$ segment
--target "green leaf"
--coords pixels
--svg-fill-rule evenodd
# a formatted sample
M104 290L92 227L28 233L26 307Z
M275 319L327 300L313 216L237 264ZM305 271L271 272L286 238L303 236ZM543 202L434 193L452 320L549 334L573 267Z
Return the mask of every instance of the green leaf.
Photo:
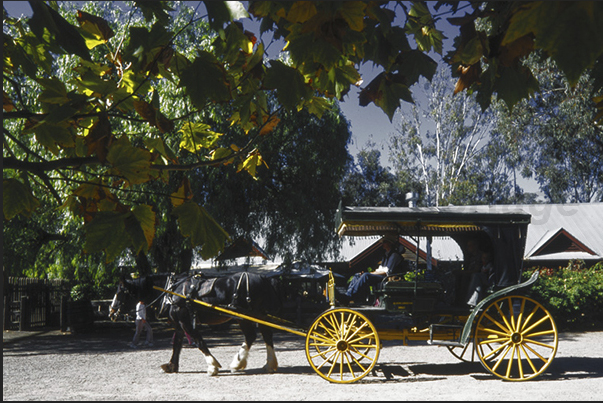
M67 52L77 55L86 60L91 60L89 52L84 39L79 32L77 28L68 22L56 11L43 2L37 1L29 1L33 14L28 23L33 33L37 36L40 41L44 41L44 30L46 29L55 39L58 44Z
M155 16L159 23L163 25L168 24L170 20L169 11L175 11L164 1L136 1L135 4L136 7L140 8L146 21L150 22Z
M75 147L75 137L70 128L71 127L64 124L57 124L51 123L45 120L32 129L35 134L37 142L44 146L55 155L59 155L59 150L58 145L64 148Z
M233 20L250 17L245 8L240 1L203 1L204 4L207 10L210 27L217 31L223 28L223 25Z
M603 52L603 31L601 27L601 21L603 17L603 3L599 2L529 2L516 9L511 19L502 44L505 45L530 33L535 36L535 47L543 49L551 55L566 75L571 85L576 84L583 71L587 68L592 67L595 61Z
M161 155L167 160L169 160L173 162L177 162L178 158L170 147L164 143L164 141L160 138L151 139L149 138L144 139L144 144L146 145L150 152L157 152Z
M410 90L406 85L392 81L387 80L383 80L380 86L380 90L382 94L382 97L377 99L374 103L378 106L386 113L392 122L394 114L400 105L400 99L410 103L414 103Z
M321 119L324 112L331 110L331 106L328 101L324 98L318 97L313 97L313 99L305 104L309 112L315 115L320 119Z
M105 19L89 14L80 10L79 9L77 19L81 29L80 31L86 42L87 48L92 49L101 44L107 43L110 38L114 36L114 33Z
M56 77L49 78L51 79L39 78L36 81L44 88L37 99L41 102L55 104L63 104L69 101L65 84Z
M80 89L80 91L87 95L94 95L98 97L103 98L117 91L117 85L115 81L111 80L105 80L96 74L91 70L87 70L80 77L76 79L76 83Z
M410 87L418 81L420 75L431 81L437 69L437 63L430 57L421 51L415 50L405 52L401 52L396 60L396 64L392 67L398 70L399 74L405 77L405 84Z
M130 234L126 229L125 219L129 216L132 217L132 213L121 213L111 211L111 212L97 212L92 220L84 225L85 236L84 251L88 253L106 252L106 261L111 262L121 254L124 249L133 246L132 240Z
M208 259L216 256L223 250L225 242L230 239L226 232L208 213L204 208L193 202L186 202L172 210L178 219L180 230L183 236L190 237L191 243L193 247L202 246L201 255L202 259Z
M244 170L248 172L254 179L257 179L257 175L256 171L259 166L263 165L267 165L261 156L258 150L254 149L253 151L249 153L247 157L243 162L239 164L237 172Z
M185 87L188 95L195 106L200 109L204 109L207 101L220 102L227 101L231 98L229 86L226 79L226 74L223 68L212 53L204 51L200 51L198 56L191 65L181 74L181 85Z
M153 211L152 206L146 205L138 205L133 208L132 212L138 221L144 233L145 238L147 242L148 248L152 245L155 234L156 215Z
M364 28L364 23L365 9L368 3L361 1L350 1L345 3L340 9L339 12L352 30L361 32Z
M507 67L499 66L497 77L494 83L494 90L498 95L506 104L509 110L512 110L514 105L522 99L524 98L528 98L530 94L538 90L538 83L529 69L525 68L519 70Z
M149 174L151 163L151 153L146 150L131 146L127 137L122 137L110 147L107 156L107 160L112 166L111 173L117 175L125 177L131 184L138 184L143 183L149 180Z
M192 123L186 122L179 132L183 133L180 147L187 150L192 153L194 153L203 148L212 148L218 140L223 134L212 131L209 125L202 123Z
M10 220L18 214L22 214L28 218L31 214L40 204L39 200L35 197L34 197L29 188L20 181L16 179L3 179L3 214L5 219Z
M366 88L361 91L359 98L361 106L365 106L372 102L383 110L388 116L391 121L395 112L400 105L400 99L414 104L410 90L404 83L404 77L398 74L393 74L381 73L373 79Z
M270 66L267 70L266 78L264 84L267 88L276 89L279 102L287 109L292 110L305 99L310 99L312 95L311 90L305 85L304 78L299 71L286 65L280 61L276 60L271 60Z

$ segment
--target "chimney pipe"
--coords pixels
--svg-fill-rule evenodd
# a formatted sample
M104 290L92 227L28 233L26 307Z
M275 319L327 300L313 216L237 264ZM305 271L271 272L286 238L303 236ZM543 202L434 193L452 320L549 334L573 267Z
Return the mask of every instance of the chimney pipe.
M408 192L405 197L408 203L408 207L412 208L416 207L416 203L418 199L418 194L415 192Z

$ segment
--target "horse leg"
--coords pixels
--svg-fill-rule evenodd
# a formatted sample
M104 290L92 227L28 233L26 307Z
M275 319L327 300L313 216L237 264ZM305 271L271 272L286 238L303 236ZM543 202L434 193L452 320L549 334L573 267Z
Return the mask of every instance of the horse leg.
M180 324L185 333L187 333L193 338L197 345L199 349L203 354L206 362L208 366L207 369L207 374L211 376L217 375L221 366L221 365L217 360L210 352L208 347L201 335L201 331L197 328L193 328L192 323L189 315L189 320L181 321ZM181 345L184 338L184 333L180 338Z
M273 342L273 333L272 328L260 324L259 328L266 345L267 359L266 366L265 364L264 368L267 372L272 373L277 372L278 364L274 349Z
M177 373L179 368L179 358L182 347L182 345L184 334L182 328L176 323L176 331L173 344L173 351L172 356L169 363L161 365L161 368L167 373Z
M245 337L245 341L242 345L237 353L234 357L232 362L230 366L232 372L244 370L246 368L249 351L251 347L257 336L255 330L254 323L247 321L242 320L238 322L243 333Z

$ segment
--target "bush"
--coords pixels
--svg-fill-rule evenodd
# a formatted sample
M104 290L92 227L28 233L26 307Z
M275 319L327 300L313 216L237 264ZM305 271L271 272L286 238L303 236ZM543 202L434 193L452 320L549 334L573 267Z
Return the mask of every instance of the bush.
M92 299L93 289L92 285L86 284L77 284L72 287L70 295L73 301L90 300Z
M553 317L559 330L603 330L603 319L601 313L603 309L603 261L590 268L584 268L584 261L570 261L567 267L562 267L558 269L538 268L524 272L524 279L530 278L534 270L540 270L539 280L529 289L528 296L542 303L549 311Z

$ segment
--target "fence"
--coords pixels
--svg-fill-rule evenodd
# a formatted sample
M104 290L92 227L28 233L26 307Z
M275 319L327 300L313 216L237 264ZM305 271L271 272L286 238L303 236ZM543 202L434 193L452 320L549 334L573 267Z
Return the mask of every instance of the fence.
M5 285L4 296L4 330L27 330L45 327L58 327L65 323L65 318L61 318L61 313L65 311L70 288L67 280L51 280L13 277L9 277Z

